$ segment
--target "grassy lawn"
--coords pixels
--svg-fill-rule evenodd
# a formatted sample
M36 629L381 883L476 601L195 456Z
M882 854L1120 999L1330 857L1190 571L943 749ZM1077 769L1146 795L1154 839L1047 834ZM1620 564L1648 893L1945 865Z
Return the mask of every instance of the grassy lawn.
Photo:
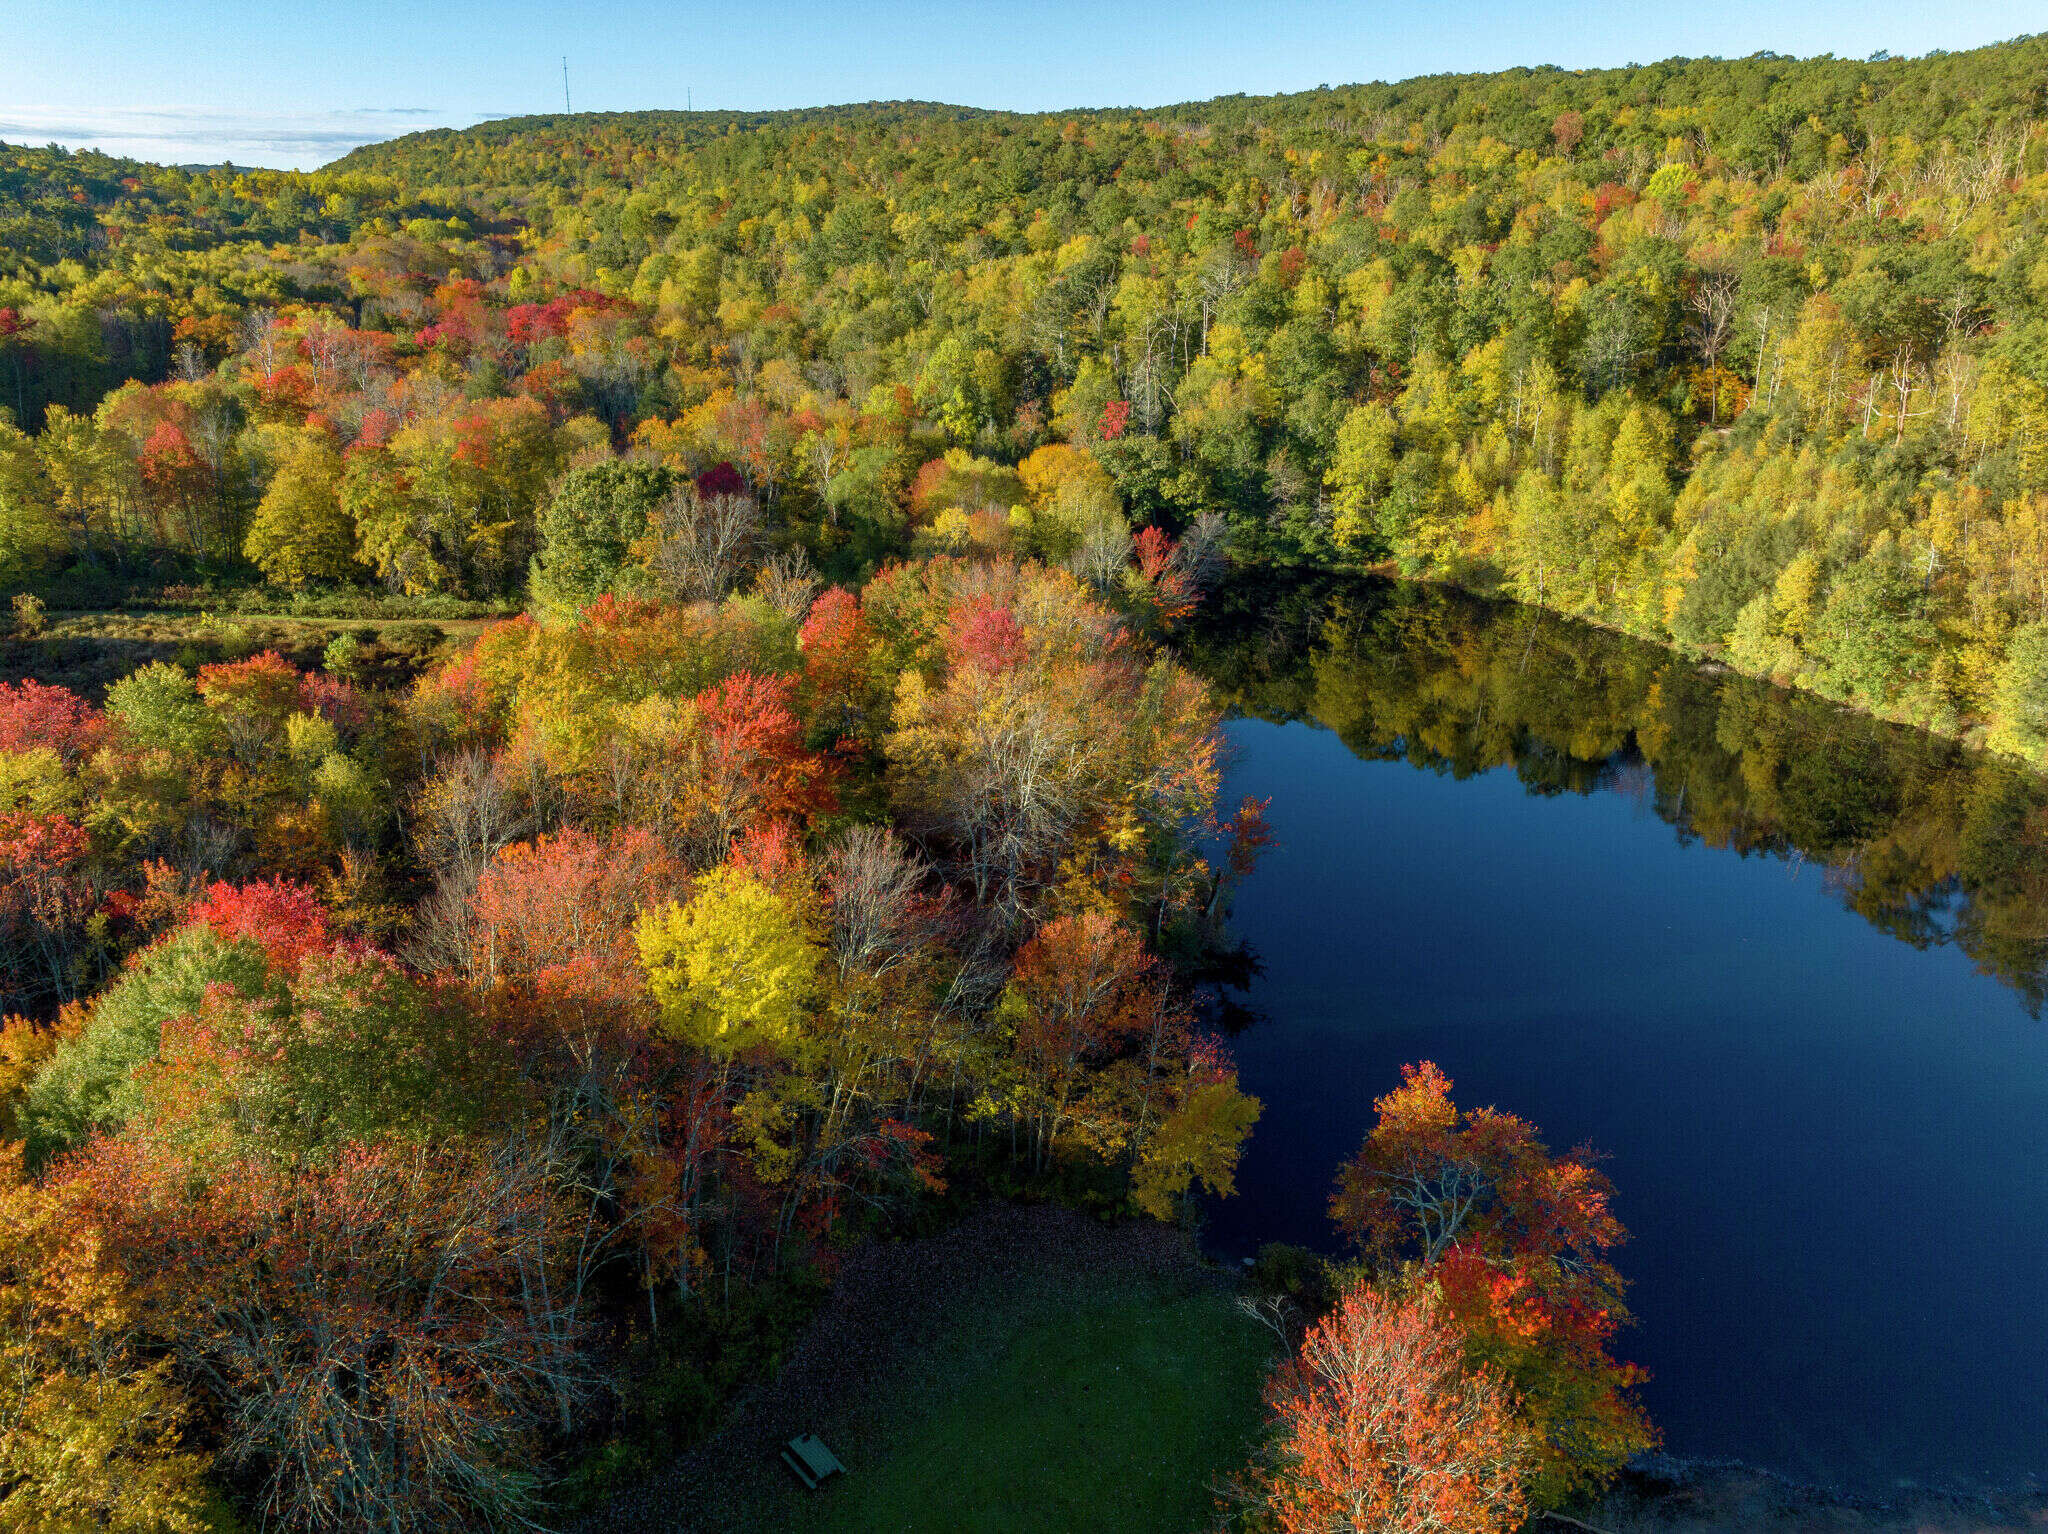
M1119 1530L1131 1534L1192 1534L1206 1525L1215 1505L1210 1483L1240 1466L1260 1416L1259 1389L1271 1339L1219 1290L1153 1283L1110 1284L1094 1296L1063 1283L1008 1295L954 1324L912 1364L872 1421L835 1423L825 1436L850 1471L813 1495L788 1482L769 1489L754 1527L823 1534L1053 1534L1057 1531Z

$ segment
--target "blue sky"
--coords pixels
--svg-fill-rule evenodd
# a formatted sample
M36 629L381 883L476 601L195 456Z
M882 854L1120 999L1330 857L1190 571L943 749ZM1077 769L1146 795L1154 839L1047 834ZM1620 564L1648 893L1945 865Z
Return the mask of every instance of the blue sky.
M158 161L316 166L363 142L421 128L561 108L564 53L576 110L785 107L907 97L1022 110L1137 105L1536 63L1593 68L1681 55L1917 53L1968 48L2048 26L2048 5L1876 0L1746 0L1689 7L1621 0L1365 4L1126 0L964 0L951 4L800 0L729 0L717 5L618 0L599 5L523 0L362 0L345 6L212 0L0 0L0 140L87 145Z

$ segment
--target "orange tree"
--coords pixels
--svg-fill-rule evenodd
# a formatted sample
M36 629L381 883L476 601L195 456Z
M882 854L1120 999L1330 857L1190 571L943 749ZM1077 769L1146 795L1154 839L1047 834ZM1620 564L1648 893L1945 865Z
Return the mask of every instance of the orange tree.
M1458 1325L1447 1315L1439 1292L1428 1284L1402 1297L1358 1283L1305 1336L1297 1353L1274 1371L1266 1391L1275 1431L1269 1456L1237 1490L1263 1509L1283 1534L1492 1534L1518 1526L1526 1508L1522 1481L1529 1454L1528 1434L1515 1420L1511 1394L1495 1371L1468 1367Z
M1491 1107L1462 1111L1450 1100L1451 1081L1432 1062L1405 1067L1403 1085L1376 1102L1377 1122L1357 1155L1340 1170L1332 1217L1367 1261L1384 1274L1402 1273L1441 1286L1446 1314L1464 1333L1470 1358L1508 1380L1537 1445L1529 1489L1537 1506L1550 1505L1600 1485L1631 1457L1656 1443L1656 1434L1630 1392L1643 1373L1611 1356L1608 1343L1627 1317L1623 1281L1604 1255L1626 1237L1610 1208L1612 1187L1585 1149L1553 1155L1529 1122Z

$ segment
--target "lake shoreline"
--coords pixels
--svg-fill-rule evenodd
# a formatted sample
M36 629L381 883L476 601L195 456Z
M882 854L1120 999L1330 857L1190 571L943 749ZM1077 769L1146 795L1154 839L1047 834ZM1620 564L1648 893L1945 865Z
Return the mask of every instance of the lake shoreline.
M1071 1309L1090 1295L1162 1289L1187 1295L1236 1293L1244 1283L1244 1266L1204 1248L1199 1233L1136 1219L1105 1223L1056 1205L1005 1202L976 1211L932 1236L870 1244L849 1255L833 1291L775 1374L742 1392L713 1436L571 1525L592 1534L655 1526L689 1506L681 1527L729 1530L776 1527L791 1513L774 1449L796 1422L821 1430L872 1477L896 1444L865 1441L857 1424L888 1413L887 1404L931 1344L994 1294L1047 1286ZM1754 1534L1857 1531L1861 1534L1979 1534L2040 1528L2048 1518L2048 1494L2039 1485L1977 1491L1915 1484L1883 1496L1811 1482L1737 1458L1657 1452L1637 1459L1602 1496L1562 1517L1531 1517L1525 1534L1592 1528L1603 1534L1700 1534L1737 1527Z
M1986 743L1988 727L1984 720L1972 718L1952 729L1939 729L1923 720L1887 713L1863 704L1834 698L1807 686L1743 668L1726 656L1688 646L1669 637L1644 634L1601 618L1519 598L1440 575L1409 575L1400 573L1391 563L1335 568L1320 565L1289 563L1260 559L1232 568L1262 571L1294 583L1332 575L1435 588L1497 606L1525 609L1669 652L1709 674L1720 672L1776 688L1884 725L1915 730L1973 752L1996 755L2039 773L2043 764L2009 753L1997 752Z
M1739 1459L1657 1453L1636 1460L1594 1508L1574 1516L1608 1534L1703 1534L1712 1529L1741 1528L1755 1534L1795 1534L1807 1530L1854 1530L1882 1534L1988 1534L1998 1530L2039 1529L2048 1516L2048 1491L2039 1486L1972 1491L1911 1483L1901 1484L1893 1495L1879 1496L1804 1481ZM1573 1527L1561 1518L1532 1519L1530 1531Z
M1642 1401L1675 1450L1819 1483L1806 1502L1879 1508L1913 1496L1941 1514L2028 1504L2048 1467L2032 1401L2043 1347L2031 1314L2048 1266L2028 1236L2048 1220L2048 1189L2015 1151L2047 1123L2048 789L2018 764L1790 690L1681 661L1676 652L1535 608L1515 610L1440 583L1348 578L1287 584L1249 574L1192 623L1185 652L1234 712L1226 801L1265 799L1274 848L1232 895L1231 927L1260 966L1237 1005L1255 1020L1231 1040L1244 1089L1269 1104L1237 1172L1238 1198L1213 1209L1206 1249L1239 1259L1270 1243L1328 1249L1327 1188L1406 1062L1433 1059L1458 1085L1459 1099L1525 1116L1555 1145L1590 1143L1606 1154L1631 1242L1619 1259L1640 1324L1619 1349L1649 1373ZM1954 1239L1957 1197L1971 1204L1965 1239ZM1843 1174L1817 1192L1815 1166Z

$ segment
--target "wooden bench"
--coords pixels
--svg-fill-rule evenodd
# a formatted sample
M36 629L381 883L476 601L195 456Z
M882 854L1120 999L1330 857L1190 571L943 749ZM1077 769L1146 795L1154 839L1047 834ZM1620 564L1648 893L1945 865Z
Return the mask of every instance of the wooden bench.
M844 1473L845 1468L819 1438L812 1434L804 1434L790 1439L781 1452L781 1458L807 1489L815 1491L824 1480L834 1474Z

